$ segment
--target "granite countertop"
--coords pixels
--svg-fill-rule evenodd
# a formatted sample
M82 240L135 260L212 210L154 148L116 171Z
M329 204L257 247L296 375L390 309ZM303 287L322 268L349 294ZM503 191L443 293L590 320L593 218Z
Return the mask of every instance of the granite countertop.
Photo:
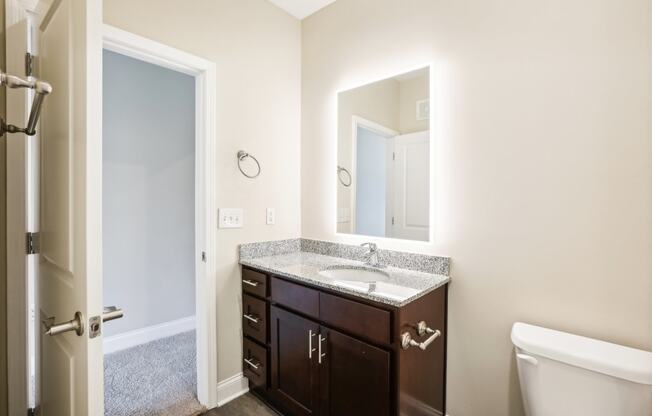
M338 280L322 276L319 272L327 268L346 265L358 267L365 267L364 262L339 257L335 257L304 251L290 252L260 257L240 258L240 264L258 269L281 276L347 294L397 307L401 307L422 296L444 285L450 281L450 277L445 275L405 269L390 266L378 270L388 275L388 280L370 283L353 281Z

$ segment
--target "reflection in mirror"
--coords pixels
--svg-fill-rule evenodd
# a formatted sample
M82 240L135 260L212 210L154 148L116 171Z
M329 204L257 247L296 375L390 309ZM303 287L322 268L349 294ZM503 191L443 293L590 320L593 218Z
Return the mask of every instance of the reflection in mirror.
M430 161L430 141L429 68L424 68L339 93L338 102L337 232L370 236L429 241Z

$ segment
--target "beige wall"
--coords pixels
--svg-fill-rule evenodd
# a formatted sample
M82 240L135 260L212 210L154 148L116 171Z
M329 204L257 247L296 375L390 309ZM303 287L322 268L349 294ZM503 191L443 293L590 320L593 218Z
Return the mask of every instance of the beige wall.
M429 120L418 120L416 112L416 103L421 100L427 99L430 91L429 86L429 75L427 71L423 71L419 76L400 82L400 122L399 131L403 134L418 132L429 129Z
M218 272L216 277L218 284L217 314L218 326L218 377L222 380L241 371L241 290L237 260L237 245L244 242L297 237L300 233L300 67L300 22L264 0L197 0L190 2L179 0L106 0L104 8L105 22L129 31L206 58L216 63L218 99L217 108L217 198L219 207L241 207L245 209L244 229L218 230L217 252L208 254L217 256ZM262 166L262 175L254 180L246 179L236 168L236 152L241 148L257 156ZM265 207L276 207L276 226L265 226Z
M452 256L448 362L448 409L453 416L514 416L523 414L509 334L513 321L527 321L652 351L652 97L652 9L649 0L553 0L445 1L419 0L340 0L302 22L302 233L304 237L359 243L364 238L335 235L336 92L430 63L436 64L433 104L435 108L435 242L426 244L381 241L381 246Z

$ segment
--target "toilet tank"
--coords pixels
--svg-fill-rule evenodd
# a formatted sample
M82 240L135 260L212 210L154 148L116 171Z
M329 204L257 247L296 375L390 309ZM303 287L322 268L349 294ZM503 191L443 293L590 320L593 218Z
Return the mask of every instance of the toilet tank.
M527 416L652 416L652 353L593 339L517 322L512 329L511 338L515 348L521 391Z

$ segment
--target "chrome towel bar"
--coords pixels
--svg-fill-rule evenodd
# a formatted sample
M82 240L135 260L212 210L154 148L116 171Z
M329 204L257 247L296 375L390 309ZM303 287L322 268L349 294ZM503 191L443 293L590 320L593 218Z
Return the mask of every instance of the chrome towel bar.
M428 327L425 321L421 321L417 323L417 332L420 337L426 334L430 334L430 336L424 341L420 343L414 340L409 332L405 332L401 334L401 345L403 349L407 349L411 347L417 347L420 349L425 351L428 347L431 344L438 338L442 335L440 330L434 330Z

